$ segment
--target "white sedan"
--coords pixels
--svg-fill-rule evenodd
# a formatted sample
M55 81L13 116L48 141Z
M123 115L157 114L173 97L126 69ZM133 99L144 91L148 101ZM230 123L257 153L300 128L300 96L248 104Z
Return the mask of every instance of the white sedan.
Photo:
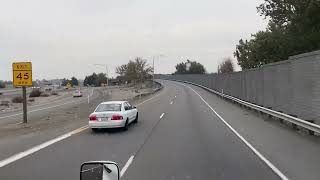
M79 90L75 90L77 91L73 92L73 97L82 97L82 92Z
M123 130L127 130L129 125L131 122L136 123L138 122L138 111L136 107L131 105L129 102L125 101L107 101L109 102L104 102L98 105L94 112L89 116L89 127L94 131L101 128L123 128Z

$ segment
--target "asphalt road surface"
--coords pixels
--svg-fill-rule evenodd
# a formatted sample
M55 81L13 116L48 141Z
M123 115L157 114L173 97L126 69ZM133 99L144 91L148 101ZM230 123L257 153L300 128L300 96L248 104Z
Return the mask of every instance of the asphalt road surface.
M94 133L89 129L83 128L73 133L69 137L50 145L0 168L0 179L11 180L34 180L79 179L81 163L86 161L101 160L109 160L117 162L121 168L122 179L139 180L163 180L196 179L225 180L235 179L254 180L259 179L263 180L286 179L288 174L291 179L299 179L299 173L307 179L317 179L317 168L306 170L308 177L302 172L292 172L294 168L290 169L294 164L283 165L289 163L290 155L287 160L284 152L282 158L275 158L270 151L266 152L260 146L255 150L255 143L251 144L237 132L242 132L241 124L233 129L219 114L219 111L215 113L215 106L207 102L213 95L194 86L168 81L161 81L166 87L150 99L137 105L139 112L139 123L130 126L128 131L124 132L120 130L111 130ZM316 141L310 141L315 150L319 150L319 146L312 143ZM241 108L228 110L237 112ZM298 137L295 142L301 139L306 137ZM287 134L295 133L288 130Z

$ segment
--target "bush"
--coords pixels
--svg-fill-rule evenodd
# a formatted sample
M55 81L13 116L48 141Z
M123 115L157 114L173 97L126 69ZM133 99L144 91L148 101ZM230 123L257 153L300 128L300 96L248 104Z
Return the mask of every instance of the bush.
M0 82L0 88L5 88L6 86L5 82L1 81Z
M40 97L49 97L50 95L46 93L42 93L41 92Z
M29 96L30 97L40 97L41 93L42 92L38 89L33 89Z
M36 100L33 98L29 98L28 101L30 102L34 102Z
M54 91L50 93L52 94L50 95L59 95L58 92Z
M23 103L23 97L19 96L15 96L17 97L12 98L12 103Z

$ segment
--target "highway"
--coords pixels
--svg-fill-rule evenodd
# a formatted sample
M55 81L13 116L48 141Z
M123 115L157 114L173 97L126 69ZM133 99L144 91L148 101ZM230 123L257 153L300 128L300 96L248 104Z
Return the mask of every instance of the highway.
M170 81L160 81L164 86L163 90L146 100L135 104L139 110L139 123L130 126L129 130L125 132L118 130L111 130L94 133L85 126L62 136L42 146L36 146L31 150L0 162L0 179L13 180L30 180L45 179L49 180L64 179L79 179L80 166L82 162L94 160L109 160L117 162L121 169L122 179L131 180L147 180L208 179L221 180L240 179L249 180L264 179L268 180L281 179L319 179L320 175L318 168L320 145L318 137L310 137L296 132L275 122L263 119L250 110L243 109L216 96L198 87Z

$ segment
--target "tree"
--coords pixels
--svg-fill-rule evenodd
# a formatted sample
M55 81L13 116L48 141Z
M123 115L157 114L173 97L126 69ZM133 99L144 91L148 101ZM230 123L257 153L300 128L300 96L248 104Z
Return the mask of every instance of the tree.
M125 76L126 73L128 68L127 64L123 64L125 65L122 65L118 67L116 67L116 73L120 75L121 76Z
M102 84L107 84L108 83L108 79L106 75L106 73L99 73L97 76L98 85L96 86L100 86Z
M144 82L145 80L146 79L151 78L151 73L153 73L153 68L147 64L147 61L137 57L135 60L136 70L138 77L138 79L140 82Z
M320 0L310 0L306 1L296 0L285 1L273 0L264 0L266 1L257 8L260 13L260 15L270 19L270 23L274 24L280 27L286 33L284 37L286 38L288 44L290 45L288 51L291 54L296 54L320 49Z
M92 73L94 74L85 77L84 82L84 86L94 86L96 87L100 85L98 81L98 77L96 73Z
M137 57L134 61L130 60L127 64L122 65L116 68L116 73L120 75L116 78L118 79L125 80L129 82L133 82L134 84L138 82L142 83L143 82L147 79L151 78L152 76L151 74L153 71L152 67L147 64L147 61L141 58Z
M188 70L188 65L187 68L188 72L190 73L188 74L205 74L206 72L206 71L203 65L195 61L186 60L188 61L186 62L190 64L189 70Z
M100 74L93 73L92 75L86 76L83 83L84 83L84 86L93 86L97 87L102 85L100 84L107 84L108 79L107 78L106 74L104 73L98 73Z
M179 63L175 66L176 70L177 71L173 74L205 74L206 72L206 71L203 65L195 61L186 60L188 61Z
M68 83L70 83L70 80L65 78L63 79L62 80L61 86L67 86Z
M230 73L234 72L234 67L232 61L232 59L230 58L225 58L223 62L219 64L221 65L218 66L218 74L225 73Z
M261 16L269 19L269 23L267 29L264 31L260 31L252 35L252 39L248 40L240 40L236 48L234 55L237 59L240 66L244 69L259 67L262 65L274 62L285 60L290 56L320 49L320 1L314 0L303 1L299 0L290 0L286 1L278 0L265 0L257 9Z
M270 25L269 29L265 31L260 31L252 35L253 39L249 41L244 41L241 39L236 47L236 51L234 54L238 61L238 64L244 69L256 68L266 64L279 61L284 60L288 57L288 47L289 45L284 37L284 32L276 26Z
M186 63L182 62L180 63L179 63L175 66L176 70L177 71L173 74L187 74L188 72L187 73L187 68Z
M130 82L133 81L134 84L138 79L138 76L135 62L130 60L128 64L127 65L128 68L125 74L125 78Z
M79 83L77 79L78 78L73 77L72 76L71 81L72 86L78 86L79 84Z

